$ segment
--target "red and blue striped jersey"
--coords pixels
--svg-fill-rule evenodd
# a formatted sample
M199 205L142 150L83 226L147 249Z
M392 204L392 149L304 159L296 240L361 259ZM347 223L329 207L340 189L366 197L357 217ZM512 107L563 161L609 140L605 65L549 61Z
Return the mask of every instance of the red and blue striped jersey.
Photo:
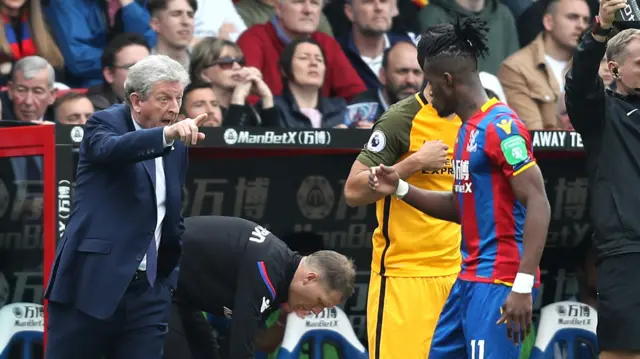
M464 280L482 282L512 284L518 271L523 250L523 234L526 209L516 198L509 181L511 177L515 176L535 165L530 134L515 113L508 106L492 98L482 108L460 127L454 148L454 195L458 209L462 228L462 239L461 248L463 260L459 277ZM539 270L535 280L539 283Z

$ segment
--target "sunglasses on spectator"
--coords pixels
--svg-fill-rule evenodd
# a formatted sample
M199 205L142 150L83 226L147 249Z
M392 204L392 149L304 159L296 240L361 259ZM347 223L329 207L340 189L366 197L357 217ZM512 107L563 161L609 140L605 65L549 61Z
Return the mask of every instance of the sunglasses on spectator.
M242 57L237 58L231 57L223 57L212 62L211 66L220 66L220 68L225 70L230 69L231 69L236 62L241 67L245 66L245 59Z

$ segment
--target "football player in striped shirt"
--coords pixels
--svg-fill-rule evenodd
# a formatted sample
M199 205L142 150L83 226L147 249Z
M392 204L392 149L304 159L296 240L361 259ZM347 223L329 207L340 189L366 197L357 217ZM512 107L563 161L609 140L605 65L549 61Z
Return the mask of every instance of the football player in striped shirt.
M432 342L429 359L445 358L504 359L518 358L522 342L531 328L533 299L539 282L539 263L545 244L550 217L550 207L546 196L543 179L532 152L531 136L517 116L510 108L496 100L488 98L478 76L477 59L486 52L486 24L474 18L468 18L450 25L452 29L426 46L425 77L432 85L432 104L442 118L455 112L463 122L454 145L454 186L451 192L426 191L410 185L400 179L393 168L382 165L371 169L369 181L372 189L384 194L393 194L420 210L434 217L461 223L462 233L461 249L463 260L460 273L440 316Z

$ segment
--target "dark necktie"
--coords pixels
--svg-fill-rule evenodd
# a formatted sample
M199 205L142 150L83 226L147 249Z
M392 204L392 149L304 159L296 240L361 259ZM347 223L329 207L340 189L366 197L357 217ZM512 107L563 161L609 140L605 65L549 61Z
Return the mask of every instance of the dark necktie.
M157 252L155 236L155 229L152 235L152 239L149 247L146 253L147 260L146 271L147 278L151 286L153 287L156 278L157 272ZM151 159L146 161L147 166L150 171L152 180L154 187L153 193L155 206L154 207L157 211L157 200L155 196L156 176L155 159Z

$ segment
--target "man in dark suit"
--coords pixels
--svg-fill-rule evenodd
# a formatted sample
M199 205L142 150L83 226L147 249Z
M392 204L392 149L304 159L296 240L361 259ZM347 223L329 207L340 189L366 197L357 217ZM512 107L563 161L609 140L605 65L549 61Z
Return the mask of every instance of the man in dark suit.
M175 122L178 115L184 87L188 82L188 75L180 64L165 56L149 56L130 68L125 85L125 103L94 114L87 122L80 150L73 209L64 235L59 244L45 296L49 301L48 340L45 354L47 359L160 359L170 311L171 288L175 288L176 275L172 275L181 254L181 238L184 228L180 212L182 192L187 166L187 151L183 143L194 144L205 137L197 127L207 116Z

